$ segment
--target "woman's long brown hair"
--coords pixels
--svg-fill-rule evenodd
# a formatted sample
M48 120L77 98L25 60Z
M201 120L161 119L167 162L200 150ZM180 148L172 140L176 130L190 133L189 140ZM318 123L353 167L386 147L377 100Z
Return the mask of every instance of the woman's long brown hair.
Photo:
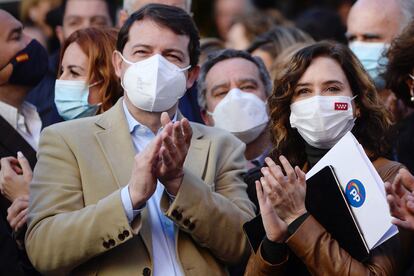
M388 133L391 126L391 122L389 114L380 101L374 85L371 79L358 60L346 46L339 43L324 41L315 43L298 50L284 65L284 69L282 73L278 75L274 82L274 90L268 101L269 108L271 119L271 138L273 145L272 155L274 160L278 162L278 155L285 155L292 165L304 166L306 162L305 143L297 131L291 127L289 119L291 111L290 107L296 86L299 80L316 57L328 57L338 62L345 74L349 83L354 96L357 96L354 101L360 113L355 122L355 125L352 131L358 140L369 154L370 159L375 159L388 153L390 145L388 138Z

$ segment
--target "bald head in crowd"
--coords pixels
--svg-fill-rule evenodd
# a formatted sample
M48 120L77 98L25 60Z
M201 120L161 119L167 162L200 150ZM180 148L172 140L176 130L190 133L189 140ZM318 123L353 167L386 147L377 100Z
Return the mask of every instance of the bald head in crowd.
M385 89L385 82L382 75L388 62L385 54L393 39L398 36L411 21L414 14L414 0L358 0L352 7L349 14L347 22L347 35L350 48L360 61L373 80L381 98L389 111L396 116L400 113L396 98L390 90Z
M120 11L119 18L118 26L121 27L123 25L130 15L144 6L148 4L154 3L167 5L174 6L181 8L188 12L190 15L191 11L192 0L124 0L123 9Z
M381 42L390 43L408 24L412 20L414 13L414 1L410 0L358 0L352 7L349 14L347 22L347 36L350 42L354 41L377 42Z

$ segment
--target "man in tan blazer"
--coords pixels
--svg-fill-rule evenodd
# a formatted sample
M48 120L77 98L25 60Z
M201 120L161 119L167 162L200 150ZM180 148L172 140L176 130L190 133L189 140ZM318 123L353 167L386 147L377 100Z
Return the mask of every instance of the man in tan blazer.
M242 224L254 216L254 208L246 193L246 186L240 177L246 162L243 155L246 146L227 132L191 123L182 118L177 109L177 101L187 88L192 86L198 74L199 37L191 17L184 11L178 8L152 4L133 14L121 29L113 59L117 75L122 79L125 95L110 111L98 116L61 123L45 129L42 135L37 163L31 188L31 197L26 245L29 257L38 270L46 274L110 275L226 275L226 265L238 263L250 253L242 230Z

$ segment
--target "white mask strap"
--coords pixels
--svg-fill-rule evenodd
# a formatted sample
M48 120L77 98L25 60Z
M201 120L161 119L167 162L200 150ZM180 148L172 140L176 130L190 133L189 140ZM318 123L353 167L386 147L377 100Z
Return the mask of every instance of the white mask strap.
M95 86L103 82L103 80L99 80L101 81L97 81L89 85L88 88L94 87Z
M180 73L181 72L188 70L193 66L189 65L187 67L180 69Z
M359 96L357 95L355 95L355 96L351 98L351 102L352 101Z
M120 51L115 50L116 53L118 53L125 63L130 64L128 65L133 65L134 63L130 61L127 60L122 54L123 53L118 52Z

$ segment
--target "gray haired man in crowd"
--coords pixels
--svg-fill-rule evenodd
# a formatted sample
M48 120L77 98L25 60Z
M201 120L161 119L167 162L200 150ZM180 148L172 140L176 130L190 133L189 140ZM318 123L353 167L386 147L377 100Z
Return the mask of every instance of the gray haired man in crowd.
M396 120L404 116L403 106L402 102L398 104L397 99L393 93L385 88L385 82L381 76L384 71L388 61L385 55L393 39L400 34L413 18L414 14L414 1L410 0L358 0L352 7L349 14L347 22L347 36L349 43L351 49L361 62L366 70L374 81L376 87L384 103L394 116Z
M272 93L272 86L270 77L261 59L252 56L247 52L229 49L212 54L202 67L198 82L198 101L201 109L202 117L206 125L218 127L227 130L235 135L247 145L245 155L246 159L250 161L249 168L260 166L262 162L269 152L270 144L269 136L267 130L269 118L266 106L267 97Z

